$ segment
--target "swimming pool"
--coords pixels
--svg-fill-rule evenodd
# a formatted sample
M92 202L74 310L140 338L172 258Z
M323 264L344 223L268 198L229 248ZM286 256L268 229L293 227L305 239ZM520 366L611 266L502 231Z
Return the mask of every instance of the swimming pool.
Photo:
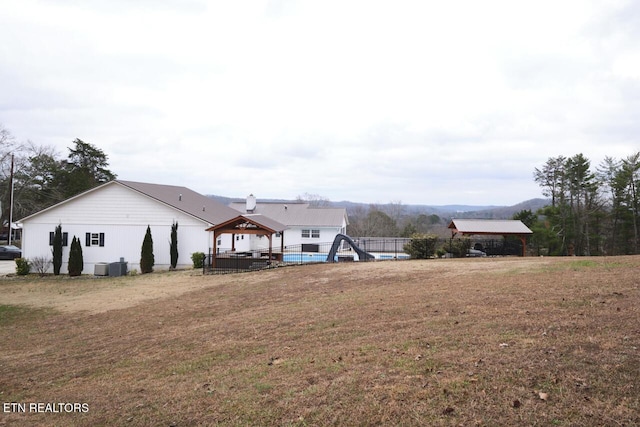
M375 258L381 260L402 259L409 259L410 255L402 253L400 254L374 254Z
M318 262L326 262L328 254L324 253L325 254L319 253L288 253L290 254L285 253L283 256L283 262L297 263ZM337 261L337 255L336 258Z
M283 261L290 263L315 263L326 262L328 254L326 253L285 253L283 256ZM411 257L407 254L402 253L400 254L394 254L374 253L375 259L378 260L407 259ZM353 253L354 254L338 254L334 257L334 261L338 261L338 256L344 256L353 257L354 261L358 261L359 258L357 254Z

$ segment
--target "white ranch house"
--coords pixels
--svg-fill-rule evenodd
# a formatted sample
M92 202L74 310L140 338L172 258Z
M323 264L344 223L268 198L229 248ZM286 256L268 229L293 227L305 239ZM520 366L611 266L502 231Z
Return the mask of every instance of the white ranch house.
M287 203L275 202L258 202L254 195L249 195L245 202L234 202L229 205L241 214L250 215L258 214L276 221L286 226L283 243L285 247L298 247L303 244L332 243L338 234L346 234L346 228L348 224L348 217L345 208L335 208L313 207L307 202L291 202ZM239 251L247 251L265 249L268 245L268 240L261 236L249 235L236 235L235 249ZM228 236L224 236L218 243L218 248L231 248L231 243Z
M348 221L345 209L312 208L307 203L256 203L254 196L248 197L249 211L245 203L227 206L185 187L164 185L118 180L113 180L20 220L23 228L22 243L23 257L29 259L39 257L52 258L52 236L56 226L61 225L66 244L63 248L63 262L61 273L66 273L70 246L73 236L79 238L82 246L84 263L83 274L94 274L95 264L117 262L123 257L130 270L139 270L142 242L148 225L152 232L156 270L168 269L170 264L170 231L173 223L178 222L178 269L192 266L191 254L195 252L209 253L214 246L213 233L207 229L245 215L258 219L263 216L287 226L284 232L284 245L298 245L302 243L319 243L332 242L338 233L345 233ZM238 235L222 234L218 239L216 247L218 252L230 249L235 238L235 251L245 251L268 248L269 238L252 235ZM274 242L281 240L281 235L273 237Z
M114 180L64 201L21 220L23 228L22 245L23 257L29 259L37 257L52 258L50 235L59 223L66 234L68 246L63 247L63 263L61 272L66 273L70 245L73 236L79 237L82 246L84 263L83 274L93 274L95 263L116 262L123 258L128 264L128 270L139 269L142 242L148 225L150 226L154 244L155 270L168 269L170 264L170 233L172 224L178 221L178 268L192 266L191 254L195 252L206 252L212 244L211 233L204 231L209 227L237 216L238 212L225 205L184 187Z

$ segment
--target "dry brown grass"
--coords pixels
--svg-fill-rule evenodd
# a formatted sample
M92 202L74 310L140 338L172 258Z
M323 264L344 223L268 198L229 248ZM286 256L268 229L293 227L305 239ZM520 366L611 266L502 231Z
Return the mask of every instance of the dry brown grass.
M314 265L243 274L204 277L195 272L162 273L117 279L11 279L0 283L0 402L80 402L89 404L88 414L0 413L0 425L413 425L640 425L640 257L609 258L537 258L441 260Z

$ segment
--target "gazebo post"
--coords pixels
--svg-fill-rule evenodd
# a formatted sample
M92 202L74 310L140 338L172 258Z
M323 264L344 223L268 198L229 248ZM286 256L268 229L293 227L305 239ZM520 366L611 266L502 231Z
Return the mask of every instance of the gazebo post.
M522 244L522 256L525 257L526 257L526 236L520 236L520 237Z
M267 235L269 242L269 252L268 259L269 257L268 265L271 265L272 257L272 236L271 234L267 234Z
M281 231L280 234L281 234L280 251L282 256L284 256L284 231Z
M213 236L213 248L211 256L212 256L211 262L212 266L212 269L215 269L216 264L217 244L217 238L219 235L217 231L214 231Z

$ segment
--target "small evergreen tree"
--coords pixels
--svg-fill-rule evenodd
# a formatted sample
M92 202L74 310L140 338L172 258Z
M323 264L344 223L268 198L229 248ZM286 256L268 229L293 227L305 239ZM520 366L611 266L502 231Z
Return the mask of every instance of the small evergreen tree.
M462 237L464 238L450 239L445 246L445 249L451 253L455 258L463 258L467 256L468 252L471 247L471 240L466 237Z
M436 252L436 247L438 240L437 236L425 234L416 233L411 236L411 240L403 247L404 251L410 255L412 259L428 259L433 257Z
M63 238L61 225L57 225L55 229L54 234L52 245L53 267L54 271L54 275L59 275L62 263L62 258L63 242Z
M74 234L70 248L69 257L68 268L69 276L80 276L84 267L82 249L79 238L78 240Z
M172 224L171 230L170 251L170 265L171 269L175 269L177 265L178 257L179 255L178 250L177 233L178 225L177 221Z
M141 251L140 269L142 274L149 273L153 271L154 262L155 262L153 251L153 241L151 233L150 226L148 226L143 241Z

